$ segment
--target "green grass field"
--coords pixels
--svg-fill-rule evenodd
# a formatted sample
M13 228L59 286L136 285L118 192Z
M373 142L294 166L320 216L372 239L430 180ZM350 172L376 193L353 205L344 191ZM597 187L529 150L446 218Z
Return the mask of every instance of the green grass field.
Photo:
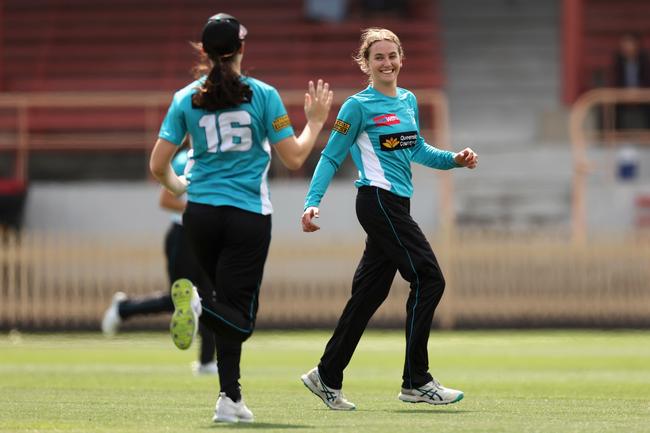
M344 392L358 406L355 412L332 412L303 387L298 376L316 364L330 332L258 332L245 346L242 383L245 399L257 418L254 425L218 425L210 422L218 390L216 377L192 377L189 366L196 353L193 348L186 352L176 350L165 333L125 334L109 341L96 334L0 334L0 432L184 432L251 430L275 432L517 432L617 432L650 432L650 332L533 331L529 332L432 332L430 343L431 371L442 383L465 391L465 399L457 404L439 407L403 403L396 399L401 379L403 339L401 332L367 332L346 372Z

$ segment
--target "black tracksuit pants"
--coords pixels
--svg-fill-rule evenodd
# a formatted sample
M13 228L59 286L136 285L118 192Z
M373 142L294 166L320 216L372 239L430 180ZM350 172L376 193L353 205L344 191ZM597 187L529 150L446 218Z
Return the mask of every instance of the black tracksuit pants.
M202 299L203 311L199 321L215 333L221 391L237 402L239 393L240 363L242 343L253 333L258 306L258 296L271 238L271 216L258 214L229 206L212 206L189 201L182 219L187 237L198 260L202 274L194 283Z
M413 388L421 386L432 380L429 370L427 344L434 312L444 292L445 282L436 258L425 236L410 215L410 200L376 187L360 187L356 198L356 211L358 219L367 235L365 250L354 275L352 286L352 294L344 309L333 334L326 347L319 364L319 372L324 384L335 389L342 389L343 372L350 361L369 320L387 296L397 270L410 284L410 291L406 305L406 346L402 388Z

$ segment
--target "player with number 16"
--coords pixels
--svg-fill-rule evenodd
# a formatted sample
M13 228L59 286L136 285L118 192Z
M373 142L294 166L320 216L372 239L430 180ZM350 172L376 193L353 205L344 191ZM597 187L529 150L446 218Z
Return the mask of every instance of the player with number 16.
M242 344L253 332L258 304L258 295L271 237L271 205L267 180L272 147L287 169L299 169L311 151L329 113L333 96L328 84L319 79L316 85L310 81L304 104L307 123L300 136L296 137L285 108L276 89L266 83L241 74L241 64L245 47L246 28L230 15L221 13L211 17L203 28L201 44L195 44L203 61L196 67L198 79L175 93L161 128L151 156L150 167L155 178L172 193L179 195L187 190L188 202L183 217L183 225L204 275L200 281L178 280L172 286L172 298L175 308L170 327L172 338L178 348L187 349L193 341L199 320L215 332L220 384L220 390L213 421L236 422L252 422L253 415L242 399L239 381ZM177 176L170 167L170 161L188 133L192 144L185 178Z

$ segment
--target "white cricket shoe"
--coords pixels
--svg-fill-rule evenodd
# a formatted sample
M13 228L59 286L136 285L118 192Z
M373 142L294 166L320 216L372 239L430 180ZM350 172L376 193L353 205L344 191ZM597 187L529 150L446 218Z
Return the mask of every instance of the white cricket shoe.
M192 371L195 376L210 375L218 375L218 369L217 362L213 361L208 363L201 363L198 361L194 361L192 364Z
M221 392L217 401L213 418L213 422L222 422L235 423L240 422L251 423L255 420L253 414L245 404L243 398L239 402L235 402L224 393Z
M444 405L458 402L463 399L464 395L462 391L444 387L435 378L432 381L420 387L411 389L406 389L402 388L398 398L404 402L415 403L423 402L435 405Z
M196 288L189 279L179 279L172 284L171 295L175 310L172 316L170 324L170 330L173 342L179 349L184 350L188 349L191 345L198 331L199 318L202 311L200 299Z
M305 386L314 394L320 398L330 409L337 410L355 410L356 406L345 398L340 389L338 390L330 388L321 381L318 371L318 367L316 367L301 376L301 379Z
M119 304L127 299L127 295L122 292L116 292L113 296L111 303L108 309L106 310L102 320L101 327L103 334L108 337L115 335L122 321L122 319L119 314Z

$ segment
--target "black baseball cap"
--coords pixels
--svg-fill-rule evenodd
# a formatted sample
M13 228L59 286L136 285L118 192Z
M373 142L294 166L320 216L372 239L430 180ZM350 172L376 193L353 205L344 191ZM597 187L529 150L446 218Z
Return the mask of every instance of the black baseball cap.
M209 18L203 29L202 36L202 43L204 51L210 55L225 56L234 54L241 46L241 44L247 34L247 29L234 17L228 14L220 13Z

